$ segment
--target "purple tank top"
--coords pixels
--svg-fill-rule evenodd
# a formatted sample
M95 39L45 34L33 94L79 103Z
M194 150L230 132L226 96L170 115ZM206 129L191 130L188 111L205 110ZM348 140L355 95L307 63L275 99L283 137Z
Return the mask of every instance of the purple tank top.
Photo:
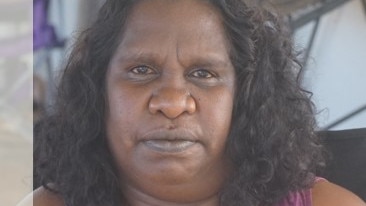
M311 187L310 189L306 189L299 191L288 193L290 194L277 204L273 205L276 206L312 206L312 192ZM316 177L315 182L321 181L326 179Z

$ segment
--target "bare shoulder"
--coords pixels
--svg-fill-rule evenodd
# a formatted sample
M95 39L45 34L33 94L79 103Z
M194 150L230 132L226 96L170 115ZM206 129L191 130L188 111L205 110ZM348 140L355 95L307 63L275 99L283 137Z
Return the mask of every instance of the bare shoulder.
M48 190L43 187L40 187L27 196L24 200L17 205L18 206L61 206L65 206L63 201L61 197L54 193Z
M48 190L43 187L39 187L41 188L36 189L33 194L33 202L34 206L63 206L65 205L61 197L55 193Z
M314 186L312 191L313 201L313 206L346 206L344 205L351 206L366 206L365 202L364 202L358 197L354 194L347 190L339 186L329 182L325 181L318 181Z

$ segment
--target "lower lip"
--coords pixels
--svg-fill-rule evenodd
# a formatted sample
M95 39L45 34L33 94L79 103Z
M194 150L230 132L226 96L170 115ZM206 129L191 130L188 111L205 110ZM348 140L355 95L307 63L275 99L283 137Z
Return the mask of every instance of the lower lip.
M149 140L144 142L144 144L149 148L155 151L161 152L172 153L176 153L184 151L190 148L196 144L196 142L185 140Z

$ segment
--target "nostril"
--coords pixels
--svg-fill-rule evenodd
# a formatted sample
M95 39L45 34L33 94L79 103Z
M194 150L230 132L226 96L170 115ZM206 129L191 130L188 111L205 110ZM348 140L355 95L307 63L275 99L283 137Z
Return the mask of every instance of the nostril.
M187 107L187 111L189 114L193 114L196 110L196 104L195 100L191 94L190 93L187 97L187 102L186 100Z
M196 104L194 99L188 92L170 89L166 89L166 90L160 92L152 96L149 103L149 109L150 113L155 114L160 113L164 114L167 118L173 119L178 117L179 116L184 113L193 114L196 110Z

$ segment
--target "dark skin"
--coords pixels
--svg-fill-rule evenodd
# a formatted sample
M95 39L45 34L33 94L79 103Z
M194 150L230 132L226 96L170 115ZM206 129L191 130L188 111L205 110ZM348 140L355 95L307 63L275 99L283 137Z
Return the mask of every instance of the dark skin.
M218 205L217 194L222 186L229 167L224 152L230 125L235 84L235 72L229 57L229 49L220 17L209 4L198 3L194 1L144 1L136 5L128 19L121 43L111 61L107 75L107 85L109 108L109 114L107 118L107 134L110 146L120 170L120 176L124 183L124 192L131 205Z
M229 131L235 88L235 73L229 57L230 46L225 35L220 14L210 5L202 1L192 0L177 1L163 0L142 1L135 5L128 19L120 44L109 65L106 78L108 110L106 121L108 142L118 168L124 195L131 206L219 206L218 194L230 172L230 164L224 152ZM339 205L364 206L363 202L353 194L331 183L323 181L315 184L313 190L314 206L335 206ZM40 188L34 192L34 206L48 205L57 206L64 205L61 197Z

